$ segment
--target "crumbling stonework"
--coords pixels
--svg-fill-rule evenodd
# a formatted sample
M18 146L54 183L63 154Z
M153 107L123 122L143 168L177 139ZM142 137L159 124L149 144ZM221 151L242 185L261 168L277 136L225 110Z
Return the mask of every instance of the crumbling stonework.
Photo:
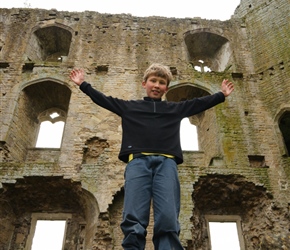
M0 9L0 70L1 92L0 119L1 123L0 150L0 249L30 249L35 226L34 221L40 218L56 218L68 221L63 249L109 249L116 250L121 249L122 233L119 227L122 217L124 174L125 164L119 161L117 157L121 141L121 129L119 117L95 105L74 85L69 81L69 72L75 67L83 67L86 73L86 80L105 94L125 99L139 99L144 93L141 84L143 71L154 61L169 65L174 77L166 96L169 101L178 101L210 94L219 90L222 79L227 78L235 82L235 91L223 104L189 119L198 129L199 151L184 151L184 163L178 167L181 185L181 241L186 250L210 249L210 241L208 233L208 219L214 217L239 218L241 234L241 249L290 249L290 243L290 194L289 190L290 172L290 64L289 0L242 0L230 20L225 21L190 18L136 17L124 14L115 15L86 11L82 13L35 9ZM35 148L41 122L53 111L57 111L65 125L60 148ZM147 238L147 249L153 249L152 238L153 219L151 215Z

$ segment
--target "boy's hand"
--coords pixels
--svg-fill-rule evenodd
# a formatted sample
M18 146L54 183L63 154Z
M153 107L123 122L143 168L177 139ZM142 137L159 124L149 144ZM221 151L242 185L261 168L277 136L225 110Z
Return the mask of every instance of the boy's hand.
M72 81L79 86L83 83L81 82L84 82L84 70L82 69L73 69L70 74L69 76Z
M227 79L224 79L221 85L221 90L225 97L229 96L234 89L234 84Z

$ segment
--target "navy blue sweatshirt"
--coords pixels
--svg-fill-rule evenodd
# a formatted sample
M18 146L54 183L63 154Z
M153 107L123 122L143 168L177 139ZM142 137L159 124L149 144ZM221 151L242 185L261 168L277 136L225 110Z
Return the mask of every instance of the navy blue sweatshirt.
M183 118L197 114L225 101L225 97L223 93L219 92L215 94L189 100L178 102L170 102L153 99L146 97L142 100L124 100L105 95L94 89L88 82L84 82L80 85L80 89L86 94L98 105L116 114L122 118L122 130L123 130L121 147L119 155L119 159L127 163L129 154L145 152L167 154L175 156L177 164L183 163L183 157L180 142L180 123Z

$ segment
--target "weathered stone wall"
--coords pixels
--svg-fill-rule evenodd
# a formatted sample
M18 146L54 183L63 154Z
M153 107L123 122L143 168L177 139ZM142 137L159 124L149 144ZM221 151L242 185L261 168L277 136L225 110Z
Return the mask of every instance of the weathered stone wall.
M213 93L219 90L222 79L228 78L235 82L235 90L226 102L190 119L198 127L200 151L184 153L184 163L178 166L182 192L181 223L181 241L186 249L209 249L206 215L239 215L241 220L245 249L286 249L290 246L289 223L289 198L290 163L287 131L281 132L281 122L288 124L290 108L289 57L289 0L274 1L243 0L229 21L208 20L196 18L181 19L157 17L140 18L129 15L112 15L86 11L81 13L34 9L0 9L0 69L1 93L0 117L1 123L0 146L0 249L28 249L32 214L66 213L71 215L68 221L65 249L121 249L122 234L119 225L121 221L123 201L123 176L125 165L117 159L121 141L121 130L119 117L93 104L68 78L70 70L75 67L85 68L87 82L106 94L126 99L139 99L144 93L141 84L143 72L152 62L159 62L170 66L174 77L166 97L171 102ZM60 149L36 149L35 145L40 124L39 115L52 108L57 108L65 114L65 128ZM148 249L154 249L151 242L153 221L151 217L148 233ZM211 72L195 71L194 66L211 67Z

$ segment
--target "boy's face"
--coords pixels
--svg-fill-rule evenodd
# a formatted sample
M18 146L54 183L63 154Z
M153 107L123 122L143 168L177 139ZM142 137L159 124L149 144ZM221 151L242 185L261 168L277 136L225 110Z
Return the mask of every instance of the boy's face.
M153 75L151 75L147 78L146 83L144 80L142 83L143 88L146 90L147 96L153 99L160 99L167 91L168 90L167 81L165 78Z

